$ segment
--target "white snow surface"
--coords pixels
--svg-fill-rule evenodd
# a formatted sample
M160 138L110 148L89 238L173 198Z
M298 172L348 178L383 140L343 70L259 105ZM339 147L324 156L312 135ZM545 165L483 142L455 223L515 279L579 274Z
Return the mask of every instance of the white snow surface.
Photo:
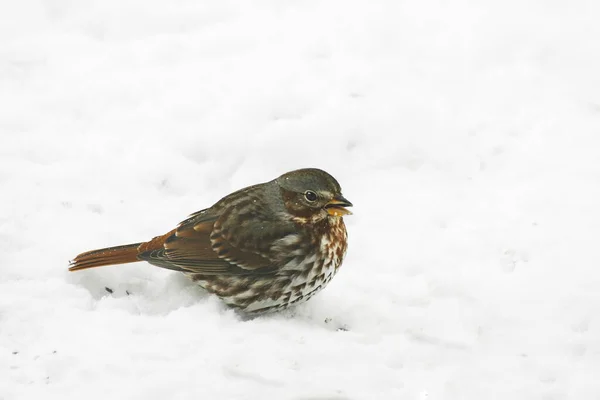
M600 399L600 23L600 3L593 1L365 1L21 0L0 3L0 399L281 399L310 400L409 399ZM328 287L309 302L281 313L244 320L179 274L141 263L68 273L68 260L85 250L146 240L170 230L190 213L207 207L230 192L301 167L321 167L336 177L355 206L347 219L349 248L344 265Z

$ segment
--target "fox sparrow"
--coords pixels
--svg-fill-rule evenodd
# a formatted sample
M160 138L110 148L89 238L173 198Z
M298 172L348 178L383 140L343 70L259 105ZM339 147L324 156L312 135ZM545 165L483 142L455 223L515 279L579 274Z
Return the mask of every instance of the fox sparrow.
M156 266L182 272L208 291L217 295L228 305L247 313L275 311L307 300L327 285L340 267L347 248L347 233L342 216L350 213L345 207L353 205L342 196L340 185L330 174L318 169L302 169L289 172L271 181L242 189L225 197L209 208L194 213L169 232L150 241L89 251L78 255L70 264L70 272L107 265L146 261Z

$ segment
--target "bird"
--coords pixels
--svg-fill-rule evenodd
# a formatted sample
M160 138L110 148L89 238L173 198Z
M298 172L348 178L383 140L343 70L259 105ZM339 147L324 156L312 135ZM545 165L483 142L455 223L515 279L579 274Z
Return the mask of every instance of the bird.
M327 172L316 168L304 168L288 172L270 181L243 188L224 197L210 207L193 213L173 230L148 241L88 251L77 255L70 263L69 271L78 271L91 268L145 261L155 266L184 273L208 292L216 295L228 306L245 314L259 314L277 311L305 302L323 289L332 279L342 264L347 248L347 232L343 217L352 213L348 210L353 204L343 196L339 182Z

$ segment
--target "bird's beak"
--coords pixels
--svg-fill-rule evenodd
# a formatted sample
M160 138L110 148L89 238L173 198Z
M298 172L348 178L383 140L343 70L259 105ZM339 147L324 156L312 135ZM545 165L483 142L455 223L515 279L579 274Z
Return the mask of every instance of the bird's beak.
M324 206L329 215L341 217L341 216L346 215L353 214L344 207L351 207L353 204L341 195L338 195L328 203Z

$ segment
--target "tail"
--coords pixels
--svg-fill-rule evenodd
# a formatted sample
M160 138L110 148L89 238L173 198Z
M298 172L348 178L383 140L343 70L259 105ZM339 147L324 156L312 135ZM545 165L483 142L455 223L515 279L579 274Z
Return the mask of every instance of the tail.
M103 266L129 263L140 261L137 257L138 253L138 247L144 243L136 243L132 244L112 247L89 251L80 254L71 261L69 271L74 271Z

